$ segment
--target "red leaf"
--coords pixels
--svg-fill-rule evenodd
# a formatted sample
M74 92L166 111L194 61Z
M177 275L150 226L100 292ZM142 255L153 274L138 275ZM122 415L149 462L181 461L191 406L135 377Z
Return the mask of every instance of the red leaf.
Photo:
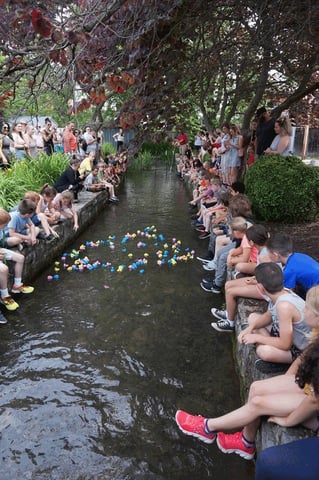
M44 17L43 16L41 11L35 8L32 12L31 19L32 25L36 33L40 35L45 38L49 37L51 34L52 26L48 19Z

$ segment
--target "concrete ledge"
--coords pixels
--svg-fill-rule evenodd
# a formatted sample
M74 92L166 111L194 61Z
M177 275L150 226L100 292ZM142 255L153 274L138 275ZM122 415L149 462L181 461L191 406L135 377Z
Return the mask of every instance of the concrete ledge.
M249 346L237 343L237 337L241 330L244 323L247 323L247 319L250 313L255 312L264 312L267 308L267 302L250 299L239 298L238 303L236 319L236 336L234 343L235 356L242 382L243 392L243 398L246 399L250 384L254 381L263 379L271 376L260 373L255 367L255 361L257 358L254 346ZM284 428L277 425L268 423L265 418L261 425L257 439L257 449L260 451L271 446L287 443L296 440L312 436L311 431L302 427Z
M46 268L50 266L55 258L61 254L66 248L69 245L94 221L99 213L108 206L109 203L107 191L103 191L98 193L85 192L79 193L79 203L74 204L78 214L79 220L79 229L75 232L73 229L73 222L70 218L65 220L54 227L60 238L48 242L40 240L38 244L34 247L28 247L21 252L25 255L25 265L23 275L26 284Z

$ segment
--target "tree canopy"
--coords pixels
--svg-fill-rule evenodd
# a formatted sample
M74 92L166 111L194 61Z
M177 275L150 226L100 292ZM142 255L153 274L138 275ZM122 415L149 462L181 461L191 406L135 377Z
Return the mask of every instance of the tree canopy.
M8 107L17 94L19 85L24 82L27 99L36 103L44 91L61 95L67 85L77 92L65 108L69 115L91 109L93 121L101 126L105 120L106 105L116 105L113 123L126 128L138 126L143 135L150 131L159 133L186 123L188 118L196 113L208 127L236 117L246 129L258 106L265 103L272 107L275 115L289 108L297 119L308 120L316 115L318 109L316 96L319 84L319 8L316 0L253 0L53 0L49 1L37 0L31 3L27 0L0 0L1 21L0 26L0 109Z

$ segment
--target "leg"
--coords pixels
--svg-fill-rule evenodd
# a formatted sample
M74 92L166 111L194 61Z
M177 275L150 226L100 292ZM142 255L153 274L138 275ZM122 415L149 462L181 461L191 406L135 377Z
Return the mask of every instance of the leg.
M219 250L218 249L216 261L217 267L215 274L215 282L217 286L222 287L225 283L226 278L227 274L227 258L230 250L233 248L234 244L235 243L231 242L229 244L223 247Z
M12 251L11 253L10 251L11 257L11 259L14 263L14 272L15 278L20 277L21 279L24 265L25 257L20 253Z
M46 215L43 213L38 213L37 215L41 223L41 225L46 235L50 235L50 228Z
M227 316L229 320L234 321L236 311L237 307L237 298L240 297L258 299L262 299L261 295L257 289L256 285L252 284L248 284L246 278L240 278L242 279L232 280L226 283L225 288L226 306L227 312Z
M8 291L8 278L9 270L7 266L0 260L0 289L1 301L7 309L7 310L12 311L16 310L19 306L9 294ZM7 260L11 259L11 250L2 249L3 254Z
M216 235L215 251L214 258L216 262L217 260L217 255L219 251L222 247L224 247L230 243L230 238L225 235L218 235L217 237Z
M295 375L286 375L284 380L286 390L276 393L275 389L272 385L273 377L263 381L263 387L265 390L265 395L254 395L250 392L248 401L245 405L231 412L219 417L205 419L204 417L190 415L182 411L178 411L176 415L176 420L179 427L184 433L194 436L208 443L212 443L216 436L216 432L226 431L244 428L243 434L248 442L254 442L255 437L259 424L260 417L264 415L274 415L284 417L288 415L298 407L305 397L305 393L295 384ZM266 386L269 386L269 394Z
M287 416L298 407L305 397L305 393L296 385L294 376L290 376L291 391L277 393L272 392L269 394L252 396L250 395L247 403L238 409L220 417L208 419L207 423L209 430L214 431L231 431L229 430L244 428L249 440L253 441L255 439L248 433L251 429L251 423L255 426L255 422L260 416L267 415L275 415L272 412L277 412L275 416L283 417Z
M256 349L256 353L259 358L267 362L281 363L285 363L288 364L292 363L292 355L289 349L287 351L268 345L264 345L260 344L262 345L257 345Z
M239 262L241 263L237 263L235 267L236 271L245 274L253 275L256 267L256 263L252 262Z
M217 236L213 233L212 232L209 241L208 249L208 253L211 257L211 259L213 259L215 252L215 248Z
M28 294L33 292L34 291L34 287L28 286L23 285L22 280L22 276L25 258L24 255L21 254L17 252L13 252L9 251L10 258L14 263L14 280L12 288L12 292L15 293L23 293Z
M3 290L4 290L8 288L8 278L9 270L7 266L1 260L0 265L0 289Z

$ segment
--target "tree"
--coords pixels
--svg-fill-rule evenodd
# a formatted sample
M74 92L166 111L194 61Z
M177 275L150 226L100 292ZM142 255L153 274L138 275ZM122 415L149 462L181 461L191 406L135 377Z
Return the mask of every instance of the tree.
M168 129L179 127L188 117L201 114L207 128L234 118L247 128L259 104L272 100L275 115L297 103L311 94L315 97L319 85L318 80L319 45L317 41L319 13L316 0L303 0L296 2L285 0L214 0L74 0L44 2L39 0L31 6L28 0L0 0L1 23L0 28L0 109L17 96L19 83L23 80L29 89L29 100L39 98L43 91L62 92L65 86L72 88L76 113L92 110L92 119L99 126L107 120L105 105L117 107L112 122L125 128L137 127L143 138L150 132L164 132ZM317 105L313 101L312 114L316 114ZM81 94L77 99L74 92L79 90Z

